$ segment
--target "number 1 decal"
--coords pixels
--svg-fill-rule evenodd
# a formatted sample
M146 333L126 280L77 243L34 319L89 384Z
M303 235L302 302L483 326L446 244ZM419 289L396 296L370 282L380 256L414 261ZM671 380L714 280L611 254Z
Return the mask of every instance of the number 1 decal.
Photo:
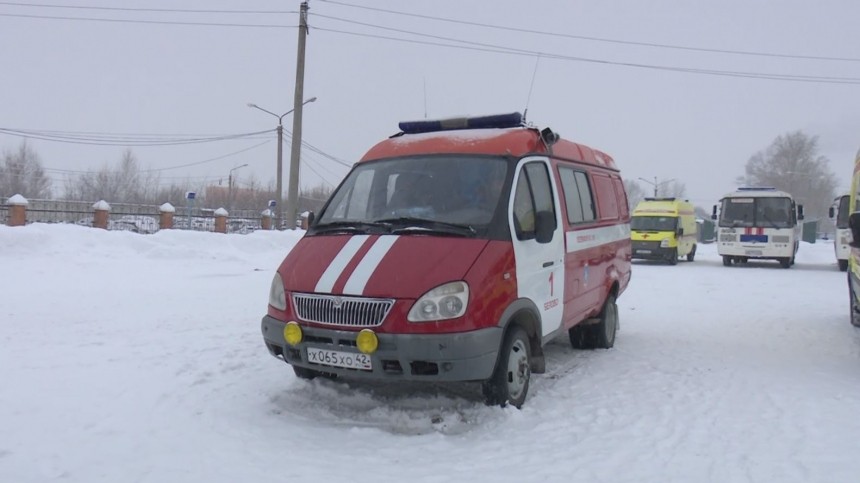
M552 297L554 294L554 271L551 271L549 278L550 288L550 296Z

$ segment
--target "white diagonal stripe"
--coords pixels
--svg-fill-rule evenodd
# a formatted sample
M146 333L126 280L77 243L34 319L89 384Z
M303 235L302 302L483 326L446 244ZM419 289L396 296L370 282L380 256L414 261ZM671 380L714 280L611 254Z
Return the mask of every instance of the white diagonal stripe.
M570 253L619 241L630 238L630 224L617 224L609 226L580 230L566 232L567 253Z
M346 266L353 257L369 237L369 235L353 235L331 262L320 278L315 288L315 293L330 293L338 278Z
M385 235L379 237L358 265L347 281L343 291L344 295L362 295L367 283L367 282L382 260L399 237L396 235Z

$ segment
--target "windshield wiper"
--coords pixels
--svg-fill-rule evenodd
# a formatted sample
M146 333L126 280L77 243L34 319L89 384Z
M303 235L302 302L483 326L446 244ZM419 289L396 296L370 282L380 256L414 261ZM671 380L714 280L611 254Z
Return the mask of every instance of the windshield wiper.
M445 234L452 234L464 236L475 236L477 233L475 229L469 225L452 223L413 217L399 217L395 218L391 218L375 220L375 223L385 224L390 226L395 225L400 227L391 229L391 234L399 234L411 232L416 233L420 233L435 232Z
M313 227L313 234L329 233L334 232L341 232L361 234L366 234L375 228L377 229L382 228L387 230L386 226L375 222L345 221L337 221L335 222L331 222L318 224Z

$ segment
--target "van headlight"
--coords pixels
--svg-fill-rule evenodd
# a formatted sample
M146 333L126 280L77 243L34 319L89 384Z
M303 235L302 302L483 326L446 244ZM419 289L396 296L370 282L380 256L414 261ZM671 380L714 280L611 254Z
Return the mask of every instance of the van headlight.
M670 243L670 240L668 239L663 239L662 241L661 239L660 246L661 248L665 248L669 247Z
M271 284L269 298L269 305L277 309L282 311L286 310L286 296L282 279L278 273L275 274Z
M450 319L462 316L465 312L468 304L469 294L468 286L463 280L444 284L431 290L418 299L413 305L407 317L409 322L424 322Z

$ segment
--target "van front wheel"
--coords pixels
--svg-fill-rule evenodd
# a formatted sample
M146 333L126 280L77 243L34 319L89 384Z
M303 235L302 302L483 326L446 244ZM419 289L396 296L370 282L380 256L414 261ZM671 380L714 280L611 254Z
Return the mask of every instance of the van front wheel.
M509 404L519 409L525 401L528 391L530 379L530 357L529 340L524 330L518 327L514 327L506 334L494 373L489 380L483 382L482 390L486 404L493 406L497 405L503 407Z

